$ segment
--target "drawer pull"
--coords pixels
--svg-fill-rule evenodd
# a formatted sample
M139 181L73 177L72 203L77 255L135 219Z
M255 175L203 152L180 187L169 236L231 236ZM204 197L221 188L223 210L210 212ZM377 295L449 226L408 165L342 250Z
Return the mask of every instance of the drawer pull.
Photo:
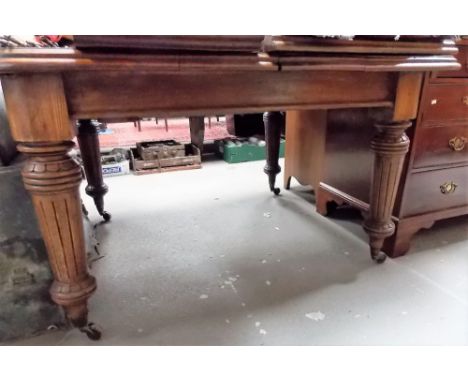
M440 186L441 193L443 194L447 194L454 193L458 185L456 184L452 181L448 182L446 182Z
M450 148L454 151L461 151L465 148L465 144L467 140L465 137L455 137L449 140L449 144Z
M437 99L432 99L431 101L431 105L433 105L437 104Z
M468 96L464 96L462 99L463 104L468 106Z

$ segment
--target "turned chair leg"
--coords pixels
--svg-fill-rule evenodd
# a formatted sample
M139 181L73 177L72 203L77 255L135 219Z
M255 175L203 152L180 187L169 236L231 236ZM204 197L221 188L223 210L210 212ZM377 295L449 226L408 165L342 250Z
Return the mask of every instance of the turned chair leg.
M285 123L285 118L284 113L278 112L265 112L263 118L265 129L266 153L266 164L263 171L268 175L270 190L277 196L280 192L280 188L275 187L276 175L281 172L281 167L279 165L279 156L281 132Z
M370 197L370 205L368 217L366 219L363 226L369 237L371 256L378 263L385 261L386 255L382 250L384 239L392 235L395 230L395 225L392 220L392 213L402 171L405 156L409 148L409 140L404 131L411 126L411 121L404 121L402 122L392 122L385 124L376 124L377 133L371 142L371 148L374 153L374 166Z
M78 141L80 149L87 181L88 183L85 190L87 194L93 198L98 212L104 219L106 221L111 220L111 215L104 210L104 195L108 192L108 188L103 179L101 161L101 157L99 148L98 131L98 125L95 121L89 120L78 120Z

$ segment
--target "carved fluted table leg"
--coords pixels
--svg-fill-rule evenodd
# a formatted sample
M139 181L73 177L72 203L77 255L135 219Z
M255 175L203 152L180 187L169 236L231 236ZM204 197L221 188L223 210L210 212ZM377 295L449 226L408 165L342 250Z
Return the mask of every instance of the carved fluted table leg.
M28 159L22 172L25 187L31 193L34 206L48 254L51 267L55 279L50 290L52 300L64 308L67 316L71 323L82 330L92 339L99 339L101 333L88 324L87 315L87 301L96 288L95 278L88 273L86 258L85 245L79 188L82 179L80 166L67 155L68 151L74 146L73 142L65 141L52 143L23 143L18 146L19 150L27 155Z
M381 250L385 238L391 236L394 232L395 226L391 218L394 204L398 188L405 156L408 151L409 145L409 140L404 131L411 126L411 122L407 121L402 122L393 122L386 124L377 124L376 127L378 131L371 143L371 148L374 153L374 166L372 183L370 197L370 207L369 214L364 223L364 228L369 236L371 255L374 260L380 263L384 261L386 256Z
M107 221L111 220L111 215L104 210L104 195L108 192L108 187L103 181L98 135L98 126L97 122L90 120L78 120L78 140L88 185L87 185L85 190L87 194L93 198L99 214Z
M267 112L263 114L263 119L265 127L266 155L266 164L263 171L268 175L270 190L276 195L280 194L280 189L275 186L276 175L281 172L281 167L279 165L279 156L281 132L285 122L284 114L280 112Z

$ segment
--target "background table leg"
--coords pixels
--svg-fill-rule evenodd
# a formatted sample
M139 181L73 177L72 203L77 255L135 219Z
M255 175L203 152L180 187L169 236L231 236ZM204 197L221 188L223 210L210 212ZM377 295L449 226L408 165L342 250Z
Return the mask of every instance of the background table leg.
M205 130L205 126L204 117L189 117L189 122L191 141L192 144L199 148L201 155L203 152L204 134Z
M409 139L406 135L405 130L412 125L410 121L402 122L391 122L387 124L376 124L378 132L371 142L371 148L374 153L374 166L370 197L370 205L369 214L364 223L364 228L369 236L371 255L372 258L379 263L384 262L386 255L381 250L385 238L391 236L394 232L395 226L391 218L395 200L398 188L405 156L409 148Z
M281 167L279 165L279 156L281 132L284 126L285 122L284 114L280 112L267 112L263 114L263 119L265 127L266 155L266 164L263 171L268 175L270 190L276 195L280 194L280 189L275 187L276 175L281 172Z
M87 301L96 288L95 278L88 273L83 226L79 188L82 179L79 165L66 154L75 145L70 141L52 143L30 143L18 145L18 149L27 155L28 159L22 172L23 180L26 188L31 194L36 213L47 250L52 271L55 279L50 290L52 300L64 308L67 316L73 325L85 332L92 339L100 339L100 333L88 324L87 313Z
M98 123L91 120L78 120L78 141L81 153L81 155L88 185L87 185L85 190L87 194L93 198L99 214L107 221L111 220L111 215L104 210L104 196L108 191L108 187L103 181L100 150L99 148L98 131Z

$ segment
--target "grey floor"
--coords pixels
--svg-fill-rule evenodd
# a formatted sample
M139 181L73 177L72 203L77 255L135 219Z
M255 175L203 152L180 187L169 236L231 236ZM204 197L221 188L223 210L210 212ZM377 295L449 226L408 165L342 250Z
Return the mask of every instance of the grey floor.
M15 342L19 345L293 345L426 345L433 344L468 345L468 235L466 219L460 218L436 224L433 229L419 233L408 256L376 265L369 258L365 235L356 214L339 213L331 219L315 214L312 194L308 189L293 182L293 191L283 191L279 198L269 194L262 161L231 165L218 161L205 163L204 169L144 176L125 176L105 179L111 190L106 197L106 206L113 216L112 222L96 229L102 258L92 263L92 272L98 279L98 290L90 301L90 318L104 328L101 342L92 342L76 330L51 332L31 339ZM90 200L84 197L93 223L99 221Z

